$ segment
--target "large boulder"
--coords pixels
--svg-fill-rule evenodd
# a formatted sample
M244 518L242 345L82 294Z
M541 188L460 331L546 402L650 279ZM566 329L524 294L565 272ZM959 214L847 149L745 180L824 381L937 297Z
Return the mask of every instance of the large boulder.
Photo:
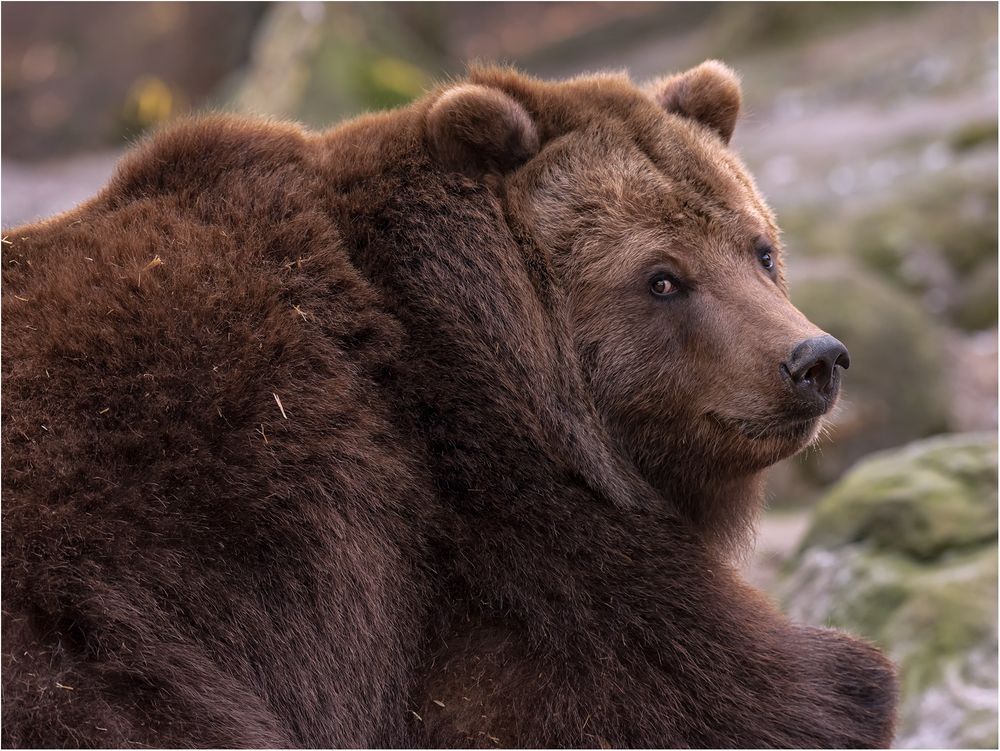
M799 551L787 565L785 578L778 586L779 595L791 617L809 623L841 628L878 642L899 665L903 700L896 746L904 748L997 747L997 439L993 434L966 434L920 441L899 450L877 454L857 465L820 502Z

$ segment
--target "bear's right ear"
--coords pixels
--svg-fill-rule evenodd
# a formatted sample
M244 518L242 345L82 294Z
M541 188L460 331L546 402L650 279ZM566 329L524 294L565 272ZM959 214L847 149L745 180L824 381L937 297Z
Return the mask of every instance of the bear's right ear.
M487 173L502 173L516 168L534 156L539 148L539 138L535 124L523 106L501 91L479 85L468 84L458 86L445 92L428 111L426 125L429 144L433 154L445 168L478 178Z
M716 60L709 60L685 72L654 82L650 88L652 96L665 111L699 122L713 130L728 144L733 133L741 105L741 93L739 77L731 68Z

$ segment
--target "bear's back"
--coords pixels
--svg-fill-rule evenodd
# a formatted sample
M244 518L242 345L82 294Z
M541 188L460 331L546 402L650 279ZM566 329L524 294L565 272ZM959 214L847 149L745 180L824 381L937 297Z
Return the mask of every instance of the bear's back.
M357 745L393 731L402 718L378 709L401 704L407 652L420 604L418 573L423 481L381 395L380 382L390 376L401 333L375 293L348 262L332 218L324 214L310 166L310 139L290 126L214 118L181 125L155 138L128 156L106 190L73 213L9 232L3 255L4 527L5 638L12 639L4 671L5 739L19 745L53 741L19 734L18 728L66 727L64 742L77 744L90 733L106 746L141 737L155 745L177 745L198 737L204 745ZM162 722L139 731L108 697L134 688L135 717L158 716ZM87 685L91 701L57 685ZM73 728L73 704L87 721Z

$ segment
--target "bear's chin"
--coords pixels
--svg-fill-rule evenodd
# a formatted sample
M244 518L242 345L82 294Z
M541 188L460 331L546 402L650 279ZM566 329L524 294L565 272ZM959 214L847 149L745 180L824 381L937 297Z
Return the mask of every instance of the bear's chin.
M822 430L823 416L804 418L781 417L755 418L751 419L726 416L716 413L711 415L712 422L725 433L734 464L740 464L747 471L760 471L805 449L816 441Z

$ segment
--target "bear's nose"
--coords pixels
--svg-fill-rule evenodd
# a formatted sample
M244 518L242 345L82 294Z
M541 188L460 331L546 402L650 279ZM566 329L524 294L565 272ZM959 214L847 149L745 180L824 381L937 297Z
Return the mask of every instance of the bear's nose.
M828 401L836 392L839 382L838 366L847 369L851 363L848 351L841 341L830 335L823 335L805 340L795 347L784 366L795 388L806 398L818 396Z

